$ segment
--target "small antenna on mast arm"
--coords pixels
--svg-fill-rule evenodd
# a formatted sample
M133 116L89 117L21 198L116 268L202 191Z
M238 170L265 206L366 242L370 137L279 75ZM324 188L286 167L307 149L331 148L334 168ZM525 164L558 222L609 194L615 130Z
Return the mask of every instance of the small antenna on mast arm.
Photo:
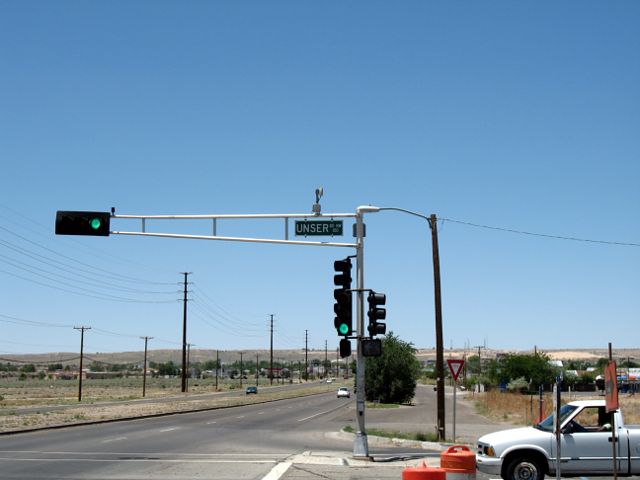
M320 199L322 198L323 194L323 187L318 187L320 188L316 188L315 192L316 198L316 202L312 207L312 213L316 215L320 215L321 211Z

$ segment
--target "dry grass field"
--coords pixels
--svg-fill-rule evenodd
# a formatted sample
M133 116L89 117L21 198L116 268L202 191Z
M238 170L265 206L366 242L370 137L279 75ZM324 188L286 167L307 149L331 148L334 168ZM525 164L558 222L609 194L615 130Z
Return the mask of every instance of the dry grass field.
M477 394L474 399L477 411L488 418L499 421L511 423L515 425L531 425L538 420L540 409L539 395L525 395L510 393L502 393L495 391ZM635 395L619 394L619 404L624 416L625 424L640 424L640 396ZM551 414L553 407L553 398L551 394L544 394L543 399L543 417ZM566 402L578 399L577 396L563 394L562 401ZM579 399L605 398L597 395L590 397L580 396Z
M223 407L267 401L335 390L336 384L309 382L306 387L286 392L270 392L264 379L259 387L259 395L228 397L217 395L213 381L190 381L188 394L182 394L180 390L180 379L148 379L145 398L163 398L164 402L142 403L142 382L134 379L113 379L108 380L84 380L82 387L82 402L78 402L78 383L74 381L0 381L0 432L21 430L91 421L103 421L113 419ZM231 384L219 384L219 391L239 390L240 386L238 382ZM47 409L62 405L66 405L64 409ZM215 395L202 395L206 393Z

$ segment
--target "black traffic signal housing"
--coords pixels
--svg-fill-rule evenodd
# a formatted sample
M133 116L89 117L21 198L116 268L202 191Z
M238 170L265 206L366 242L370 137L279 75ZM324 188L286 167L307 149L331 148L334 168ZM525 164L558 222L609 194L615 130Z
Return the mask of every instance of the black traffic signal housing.
M109 236L110 230L110 222L111 214L107 212L71 211L56 211L55 235L75 235L98 236Z
M334 305L334 312L336 315L334 321L334 325L339 335L350 336L353 330L352 313L352 294L350 290L352 281L351 274L352 265L350 258L342 260L338 260L334 262L334 269L337 273L334 277L334 285L341 287L334 289L334 298L336 302Z
M341 358L345 358L351 356L351 342L348 338L344 338L340 340L339 348L340 352L340 356Z
M367 313L369 320L368 331L371 338L379 334L384 335L386 332L386 323L378 321L386 318L386 308L380 308L381 305L385 305L386 301L386 295L382 293L377 293L371 290L367 298L369 307Z

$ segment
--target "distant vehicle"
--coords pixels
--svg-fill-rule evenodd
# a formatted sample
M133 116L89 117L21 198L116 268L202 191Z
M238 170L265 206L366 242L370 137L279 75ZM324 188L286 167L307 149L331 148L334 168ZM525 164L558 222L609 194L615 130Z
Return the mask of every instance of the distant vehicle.
M333 381L333 379L329 378L326 380L326 383L332 383Z
M253 394L257 394L258 392L257 386L250 386L246 388L246 395Z
M346 398L350 398L350 390L346 387L340 387L337 391L337 398L346 397Z

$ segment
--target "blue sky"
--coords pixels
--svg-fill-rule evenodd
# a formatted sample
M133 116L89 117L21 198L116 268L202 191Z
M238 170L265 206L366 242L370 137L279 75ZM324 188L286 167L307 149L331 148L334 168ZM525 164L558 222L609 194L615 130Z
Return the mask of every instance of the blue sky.
M357 2L131 2L26 2L0 4L0 155L2 162L0 209L0 352L5 357L18 353L78 350L79 335L72 326L92 326L85 336L85 352L142 350L141 336L151 336L150 349L181 347L183 271L191 272L188 338L198 348L231 349L269 348L269 314L274 314L274 348L303 348L307 331L310 348L336 348L338 340L333 324L333 261L353 252L345 249L112 236L104 238L54 236L55 210L108 210L113 206L119 214L311 213L315 188L323 186L322 213L352 212L363 203L438 215L445 346L525 349L637 347L640 300L640 3L630 1L608 2ZM431 238L425 221L399 212L366 214L365 286L387 294L387 328L422 349L435 346ZM282 223L263 221L218 223L219 235L282 238ZM154 230L209 233L209 223L150 224ZM586 242L488 229L459 222L548 235L626 244ZM137 223L113 220L113 230L137 229Z

